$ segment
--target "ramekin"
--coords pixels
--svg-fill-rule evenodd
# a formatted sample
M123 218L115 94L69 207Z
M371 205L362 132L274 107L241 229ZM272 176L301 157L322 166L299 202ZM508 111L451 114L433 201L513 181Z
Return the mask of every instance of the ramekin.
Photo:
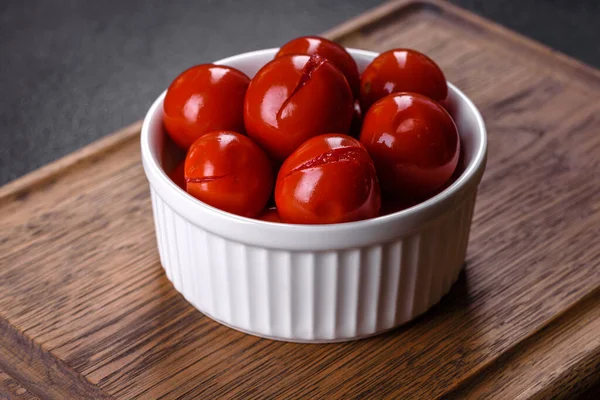
M164 92L152 105L144 120L141 136L141 149L143 165L149 183L160 259L168 278L187 301L204 314L221 323L247 333L273 339L298 342L335 342L368 337L394 328L422 314L439 301L457 279L464 262L477 189L485 168L487 143L485 126L477 107L459 90L449 83L451 109L460 133L466 168L461 176L446 190L424 202L400 212L364 221L329 225L297 225L273 223L236 216L205 204L188 195L169 179L163 169L163 149L167 139L162 123ZM237 68L251 76L276 55L277 48L236 55L216 62ZM378 53L348 49L362 71Z

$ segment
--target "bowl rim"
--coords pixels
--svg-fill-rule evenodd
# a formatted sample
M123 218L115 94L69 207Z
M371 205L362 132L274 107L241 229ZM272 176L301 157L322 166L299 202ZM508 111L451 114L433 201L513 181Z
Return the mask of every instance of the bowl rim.
M211 206L192 197L178 187L159 164L158 155L153 153L150 146L150 126L152 118L157 112L161 112L166 90L154 101L145 116L141 131L141 149L143 166L151 186L159 185L159 197L163 190L168 190L170 196L178 202L185 205L176 208L188 218L202 225L200 215L209 216L213 219L219 219L230 224L236 224L245 230L251 227L260 228L261 232L273 237L293 231L300 235L340 234L369 227L369 230L388 227L407 219L431 219L432 212L439 213L440 210L455 206L457 202L465 197L468 189L478 185L485 168L487 149L487 133L484 121L479 111L472 101L452 83L448 82L449 89L467 106L469 112L476 118L476 134L480 138L478 147L475 151L474 156L461 175L448 187L434 196L414 206L386 215L364 220L333 224L321 224L309 225L272 222L236 215ZM271 55L275 55L279 48L268 48L239 54L216 61L214 64L228 64L243 58ZM379 53L359 49L347 48L352 57L375 58ZM262 240L239 240L239 242L262 243ZM207 227L207 231L218 231L221 229ZM304 249L308 246L298 246Z

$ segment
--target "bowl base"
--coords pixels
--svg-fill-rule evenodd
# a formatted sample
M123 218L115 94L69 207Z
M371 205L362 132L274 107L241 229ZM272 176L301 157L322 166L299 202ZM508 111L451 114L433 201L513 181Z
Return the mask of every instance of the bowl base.
M203 311L199 310L195 307L195 308L204 315L216 322L227 327L242 333L261 338L266 339L284 342L302 344L322 344L346 342L371 338L394 330L412 321L422 315L424 312L415 316L409 320L387 329L364 335L359 335L345 338L323 339L299 339L282 337L262 334L240 328L218 319Z

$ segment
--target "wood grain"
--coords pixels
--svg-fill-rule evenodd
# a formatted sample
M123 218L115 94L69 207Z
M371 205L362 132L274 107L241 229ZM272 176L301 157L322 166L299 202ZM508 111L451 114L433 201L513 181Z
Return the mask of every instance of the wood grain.
M579 386L591 387L600 381L600 287L584 299L557 317L554 321L511 348L478 373L462 381L446 396L457 399L498 397L508 399L527 398L531 399L564 398L571 398L574 393L580 392ZM548 373L548 365L553 366L552 373Z
M85 378L74 371L63 361L54 357L48 352L42 349L40 345L12 326L5 319L0 319L0 382L0 394L8 398L12 397L25 399L36 398L77 399L106 399L110 398L97 387L89 383Z
M285 344L256 338L222 327L193 309L172 287L162 272L157 254L148 189L140 162L137 126L0 189L0 311L3 333L0 337L0 381L13 380L31 393L51 398L79 397L150 398L559 398L592 392L600 380L600 292L600 73L441 1L401 1L390 3L326 33L346 46L380 51L394 47L411 47L425 52L439 62L450 80L466 92L481 109L489 130L489 160L476 207L465 273L441 304L416 321L381 337L349 343L328 345Z
M30 392L24 387L15 379L0 369L0 399L3 400L7 399L14 398L25 400L39 400L40 398Z

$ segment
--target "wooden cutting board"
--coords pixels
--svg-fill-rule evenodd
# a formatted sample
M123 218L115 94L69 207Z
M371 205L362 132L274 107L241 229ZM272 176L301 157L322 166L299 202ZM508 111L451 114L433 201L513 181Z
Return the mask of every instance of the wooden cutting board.
M138 123L16 181L0 188L0 398L206 398L438 398L526 398L571 397L593 389L600 381L600 72L443 2L430 0L390 2L325 34L346 46L381 51L396 47L411 47L425 52L439 62L449 78L479 105L489 129L489 163L480 191L471 234L466 270L443 302L417 320L383 336L349 343L324 345L289 344L261 339L220 326L191 307L173 288L161 269L156 247L148 186L140 163Z

